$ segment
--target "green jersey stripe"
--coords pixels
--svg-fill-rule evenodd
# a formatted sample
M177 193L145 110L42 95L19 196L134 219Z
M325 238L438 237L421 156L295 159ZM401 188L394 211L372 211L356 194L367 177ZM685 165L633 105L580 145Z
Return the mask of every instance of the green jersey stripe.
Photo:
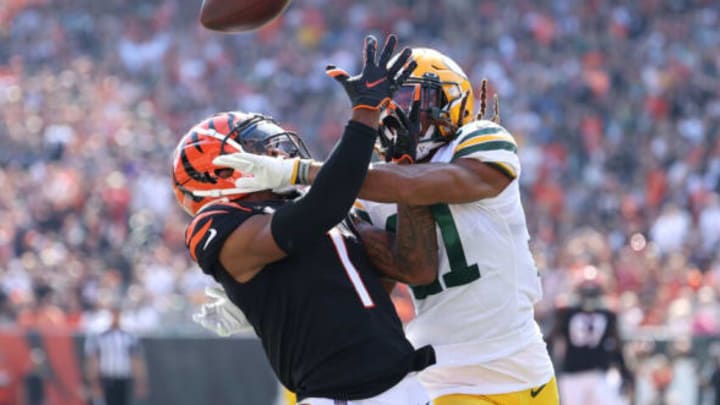
M500 127L488 127L490 128L485 128L471 132L467 135L463 134L459 134L463 141L460 142L465 142L479 136L494 134L501 135L510 135L504 128Z
M515 173L514 172L510 170L509 166L501 164L494 162L483 162L486 164L498 170L508 176L509 178L514 179L517 177Z
M517 154L517 146L510 142L504 141L492 141L483 143L466 147L456 152L455 153L452 158L453 160L458 158L472 154L479 151L506 150Z

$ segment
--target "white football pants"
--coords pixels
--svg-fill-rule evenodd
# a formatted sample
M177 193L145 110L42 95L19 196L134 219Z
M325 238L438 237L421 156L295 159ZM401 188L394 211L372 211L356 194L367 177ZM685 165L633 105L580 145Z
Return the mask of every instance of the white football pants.
M430 398L414 372L406 377L397 384L384 392L374 397L360 400L345 401L322 398L307 398L299 402L298 405L426 405L430 403Z

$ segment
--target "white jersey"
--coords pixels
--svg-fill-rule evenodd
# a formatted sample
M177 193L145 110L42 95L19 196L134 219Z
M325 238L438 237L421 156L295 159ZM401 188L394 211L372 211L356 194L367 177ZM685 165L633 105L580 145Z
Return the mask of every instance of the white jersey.
M520 196L518 181L514 180L499 196L462 204L437 204L431 208L436 221L439 246L439 276L433 284L412 288L417 317L407 326L408 339L418 348L431 343L436 348L437 364L420 374L432 398L451 393L480 394L498 394L524 390L544 384L553 377L553 369L541 333L534 319L534 305L542 296L540 278L529 248L529 235ZM516 141L504 128L490 121L483 120L467 124L460 129L456 139L438 150L430 162L447 163L459 158L477 159L490 164L516 179L521 173ZM396 220L396 205L359 201L361 208L365 210L374 225L393 230Z

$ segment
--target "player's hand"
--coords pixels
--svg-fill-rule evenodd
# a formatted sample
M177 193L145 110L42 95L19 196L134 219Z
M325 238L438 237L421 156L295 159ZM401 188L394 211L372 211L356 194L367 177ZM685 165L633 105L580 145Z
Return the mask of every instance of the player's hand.
M311 160L295 158L290 159L260 155L243 152L218 156L212 162L217 166L231 168L239 171L246 175L236 180L235 185L239 192L248 193L269 189L276 190L297 184L301 184L300 180L308 181L300 175L307 173Z
M385 156L386 161L390 161L402 164L411 164L415 162L416 156L416 151L421 129L420 112L421 98L420 87L416 86L413 93L413 99L408 113L405 113L403 109L399 106L395 106L394 113L389 115L383 119L383 124L394 132L394 136L387 146L387 152Z
M377 40L372 34L365 38L364 65L361 73L352 77L345 71L333 65L326 66L326 73L343 85L350 99L353 109L362 108L366 109L377 110L388 104L398 87L402 85L416 67L416 62L412 61L408 62L412 51L405 47L391 67L387 66L395 47L397 40L396 36L391 34L387 38L386 42L379 58L376 62Z
M232 303L222 288L214 287L206 287L205 292L208 302L201 307L199 312L192 315L192 320L204 328L224 337L240 333L246 333L252 331L252 327L242 311Z

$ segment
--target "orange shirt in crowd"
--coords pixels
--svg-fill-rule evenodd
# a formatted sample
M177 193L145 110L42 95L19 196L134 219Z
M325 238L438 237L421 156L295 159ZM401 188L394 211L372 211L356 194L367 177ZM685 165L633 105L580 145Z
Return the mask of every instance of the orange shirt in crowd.
M26 328L63 328L68 326L66 317L62 310L55 306L51 305L46 305L41 307L26 309L20 312L17 320L18 326Z

